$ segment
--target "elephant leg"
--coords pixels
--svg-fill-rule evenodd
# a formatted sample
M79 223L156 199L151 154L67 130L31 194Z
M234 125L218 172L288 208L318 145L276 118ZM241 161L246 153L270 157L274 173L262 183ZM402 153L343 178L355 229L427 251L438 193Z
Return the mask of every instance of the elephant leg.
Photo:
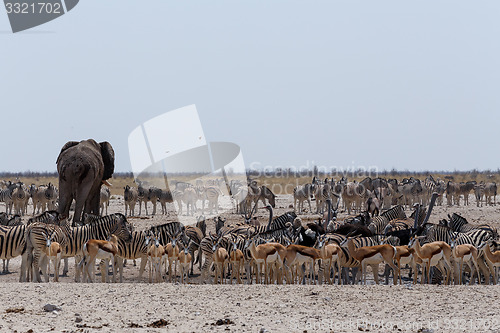
M89 194L91 193L92 186L93 176L88 175L88 176L84 178L80 186L77 191L76 195L76 199L75 212L73 220L75 222L80 222L82 218L82 213L84 209L89 210L90 207L85 207L85 203L87 202ZM90 213L90 210L85 212Z

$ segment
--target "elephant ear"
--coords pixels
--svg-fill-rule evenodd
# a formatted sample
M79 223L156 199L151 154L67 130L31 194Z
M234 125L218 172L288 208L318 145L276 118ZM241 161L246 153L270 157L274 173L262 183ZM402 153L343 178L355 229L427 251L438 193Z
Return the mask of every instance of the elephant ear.
M56 164L58 164L62 153L66 150L70 148L79 144L81 142L73 141L69 141L63 146L58 157L56 161Z
M107 179L111 178L114 172L114 164L115 156L114 151L110 143L108 142L101 142L99 144L101 148L101 153L104 164L104 167L103 180L107 180Z

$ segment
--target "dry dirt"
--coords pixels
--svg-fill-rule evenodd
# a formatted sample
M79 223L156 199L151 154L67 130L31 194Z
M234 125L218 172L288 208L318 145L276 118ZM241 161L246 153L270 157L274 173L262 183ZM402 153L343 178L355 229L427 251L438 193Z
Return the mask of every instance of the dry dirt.
M500 332L500 290L498 286L413 286L408 284L401 286L372 285L366 286L298 286L226 285L220 286L200 284L199 270L195 269L195 277L191 278L189 286L175 283L147 284L147 273L138 281L139 259L135 268L130 261L124 269L124 284L78 284L73 282L74 276L73 259L70 259L70 270L67 277L62 277L60 283L19 283L20 257L10 262L10 274L0 276L0 292L2 299L0 306L0 332L136 332L220 332L352 332L357 331L384 332ZM465 207L436 207L430 220L435 222L453 212L463 215L472 223L488 223L499 228L500 206L477 208L471 199L472 205ZM153 225L175 220L175 215L166 216L160 215L129 219L139 231ZM291 196L278 196L276 216L290 210ZM115 195L108 212L123 212L123 202L121 197ZM61 311L45 312L43 308L47 303L60 307ZM260 209L257 214L262 222L267 221L267 215ZM228 217L232 221L242 220L238 215L233 214ZM306 219L314 219L315 215L306 215ZM195 218L190 216L188 223L194 222ZM210 222L209 231L215 227Z

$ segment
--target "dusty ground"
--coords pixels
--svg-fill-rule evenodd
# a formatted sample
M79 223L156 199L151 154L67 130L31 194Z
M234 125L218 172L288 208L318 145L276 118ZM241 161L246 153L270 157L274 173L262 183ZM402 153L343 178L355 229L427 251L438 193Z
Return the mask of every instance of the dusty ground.
M63 332L119 332L130 331L209 332L214 331L257 332L264 330L268 332L350 332L357 331L390 332L500 332L500 289L496 286L387 286L289 286L231 285L217 286L200 284L199 271L195 268L195 277L190 279L191 285L182 285L166 283L147 285L147 274L138 282L138 268L130 262L124 269L124 284L74 284L73 259L70 259L70 271L67 277L62 277L60 283L37 284L16 282L19 277L20 259L16 258L10 262L10 274L0 276L0 292L2 299L0 306L0 332L44 332L48 331ZM489 223L499 228L500 206L478 208L474 204L467 207L436 207L430 222L446 217L448 213L456 212L468 218L471 223ZM149 217L143 217L129 219L140 230L175 219L174 215ZM278 197L276 215L290 210L291 196ZM112 201L109 212L123 212L123 200L116 196ZM54 312L44 312L43 307L47 303L59 306L62 310ZM267 221L267 213L260 209L257 215L262 222ZM238 215L233 214L228 217L233 221L242 220ZM160 320L157 324L163 328L147 327ZM196 218L190 217L187 223L193 223ZM313 219L314 215L303 216Z

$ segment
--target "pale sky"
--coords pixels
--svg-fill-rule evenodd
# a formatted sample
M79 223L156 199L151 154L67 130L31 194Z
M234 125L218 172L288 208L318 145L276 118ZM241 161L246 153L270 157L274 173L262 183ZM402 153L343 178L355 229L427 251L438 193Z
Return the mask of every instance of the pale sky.
M71 12L53 21L23 33L12 34L4 8L0 8L0 53L1 171L56 171L56 156L66 141L92 138L109 141L116 151L116 171L131 171L127 139L132 130L151 118L187 105L196 104L207 141L229 141L240 145L247 165L294 167L316 164L329 167L376 166L380 169L445 170L496 169L500 167L498 128L500 124L500 1L436 1L296 1L290 0L250 1L82 0Z

